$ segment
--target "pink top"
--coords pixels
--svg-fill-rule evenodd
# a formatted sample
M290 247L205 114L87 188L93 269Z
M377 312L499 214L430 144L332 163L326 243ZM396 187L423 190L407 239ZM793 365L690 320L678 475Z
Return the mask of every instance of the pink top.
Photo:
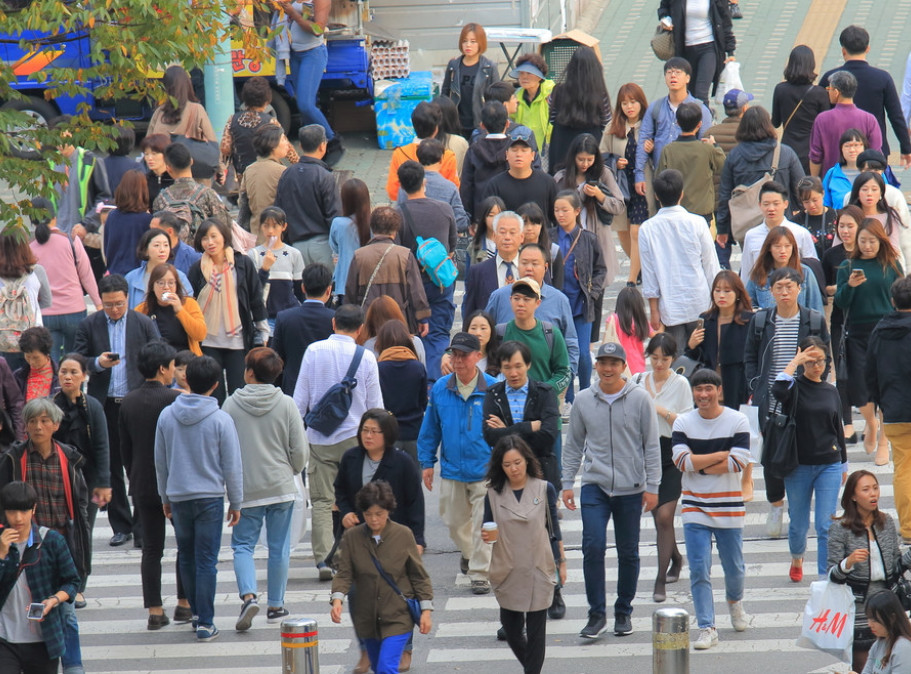
M42 310L42 314L46 316L76 313L87 310L84 295L88 294L95 305L100 306L101 302L96 283L88 256L79 237L75 237L71 244L69 237L58 229L54 228L48 241L42 245L33 239L29 246L47 272L53 300L52 306Z
M624 349L627 359L627 366L631 374L637 374L646 371L645 363L644 346L643 342L632 335L628 335L621 329L616 313L612 313L606 320L606 325L609 326L613 322L620 344ZM652 334L652 330L649 326L649 334ZM631 325L635 326L634 321Z

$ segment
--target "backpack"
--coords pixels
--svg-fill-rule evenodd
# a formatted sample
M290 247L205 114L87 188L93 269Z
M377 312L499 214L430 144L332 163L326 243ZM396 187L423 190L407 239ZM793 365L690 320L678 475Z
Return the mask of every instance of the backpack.
M23 331L36 325L36 313L29 296L26 284L28 275L18 279L3 279L0 289L0 352L19 352L19 339Z
M543 320L541 321L544 334L545 340L549 350L552 352L554 344L554 327L552 323ZM496 333L501 342L505 334L507 323L500 323L496 325Z
M182 221L188 224L189 228L189 240L191 241L197 230L207 216L197 203L197 200L205 189L205 185L197 184L193 191L190 195L182 199L176 199L171 196L170 188L166 188L159 193L165 202L165 206L164 210L175 213Z
M416 236L417 247L414 253L421 270L426 274L433 284L442 289L448 288L454 284L458 276L458 269L443 244L434 237L425 237ZM414 223L408 207L403 203L398 205L410 231L415 232Z
M761 187L766 183L774 180L778 169L781 147L779 142L773 152L771 167L761 178L749 185L738 185L732 189L729 203L731 234L738 243L742 243L747 232L761 223L764 217L759 205Z
M330 387L316 404L308 412L304 419L307 426L325 435L331 435L347 417L352 403L352 391L357 385L356 373L365 350L363 346L357 346L354 356L344 378L341 382Z

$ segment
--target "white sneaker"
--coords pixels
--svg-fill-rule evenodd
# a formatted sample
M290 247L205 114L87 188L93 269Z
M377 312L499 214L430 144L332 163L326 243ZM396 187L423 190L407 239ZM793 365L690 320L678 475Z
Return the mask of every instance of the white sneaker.
M564 423L568 423L569 421L572 408L572 403L565 401L561 404L560 410L561 418Z
M771 505L766 522L766 532L769 538L780 538L782 533L783 523L784 505L779 506Z
M695 650L706 650L718 644L718 635L716 630L714 627L700 629L698 638L694 642L693 646Z
M738 601L733 603L728 603L732 627L735 631L742 632L747 629L749 617L745 612L742 605L742 601Z

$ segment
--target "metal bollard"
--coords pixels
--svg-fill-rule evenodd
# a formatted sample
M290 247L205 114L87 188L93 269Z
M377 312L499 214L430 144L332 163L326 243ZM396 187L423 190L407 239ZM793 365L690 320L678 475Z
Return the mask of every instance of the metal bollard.
M662 608L655 611L653 615L653 674L689 674L689 614L681 608Z
M285 618L281 624L282 674L319 674L318 637L318 624L316 620L311 618Z

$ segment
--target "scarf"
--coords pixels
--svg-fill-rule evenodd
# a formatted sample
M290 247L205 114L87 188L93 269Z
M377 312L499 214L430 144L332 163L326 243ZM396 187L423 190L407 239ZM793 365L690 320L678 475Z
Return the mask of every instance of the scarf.
M49 361L43 368L37 369L31 368L27 377L26 402L36 398L43 398L49 395L54 374L52 363Z
M417 360L416 356L409 348L400 346L394 346L383 350L378 359L378 362L391 361L398 361Z
M208 254L204 254L200 260L201 272L206 280L206 284L199 293L199 302L210 334L217 334L220 327L227 337L233 337L240 333L242 326L239 314L239 307L234 275L234 249L225 247L225 264L221 270L216 270L214 262Z

